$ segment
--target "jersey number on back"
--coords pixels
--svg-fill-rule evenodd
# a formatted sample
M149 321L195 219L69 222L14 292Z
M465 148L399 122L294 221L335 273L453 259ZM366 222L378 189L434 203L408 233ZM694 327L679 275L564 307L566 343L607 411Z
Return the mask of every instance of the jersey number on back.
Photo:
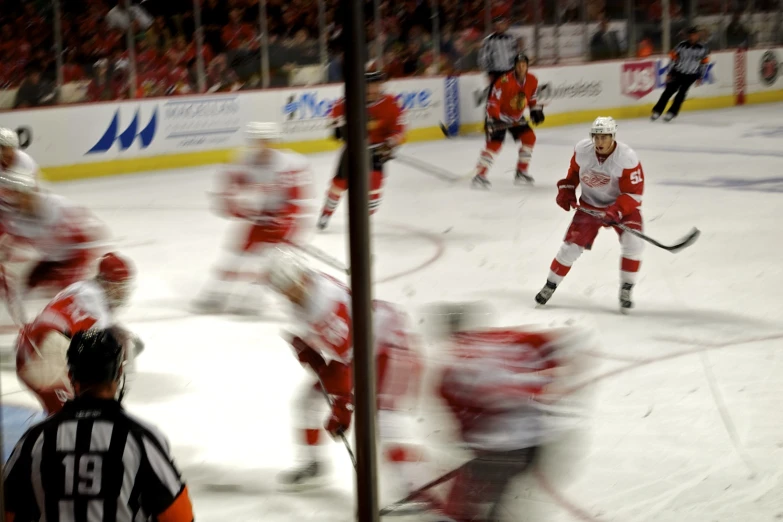
M78 479L78 494L83 495L97 495L100 493L102 478L102 456L89 454L77 456L73 454L67 454L63 460L63 464L65 468L65 484L64 493L69 496L74 494L74 484Z

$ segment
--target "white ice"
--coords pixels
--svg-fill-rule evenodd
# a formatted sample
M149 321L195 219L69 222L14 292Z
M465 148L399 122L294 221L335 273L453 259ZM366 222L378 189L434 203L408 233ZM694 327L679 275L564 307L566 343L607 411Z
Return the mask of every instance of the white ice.
M553 481L555 491L532 479L519 484L509 503L508 521L521 521L534 509L539 520L756 522L783 519L783 352L783 276L779 216L783 195L783 104L682 114L675 122L620 121L618 138L637 150L647 175L643 209L647 233L665 242L677 239L695 225L704 232L696 245L675 255L648 245L635 291L636 307L629 317L618 314L619 246L614 233L604 229L591 252L584 253L545 309L535 309L533 297L543 284L571 216L555 205L555 182L564 176L574 143L587 135L587 125L540 130L531 171L537 180L534 187L512 186L516 151L508 141L490 175L492 191L473 191L467 181L452 185L395 161L389 164L385 198L373 225L375 296L400 303L415 313L424 304L442 300L484 300L495 308L495 325L579 323L595 329L602 339L595 357L592 422L577 475L570 482ZM353 487L348 460L338 444L329 447L335 481L325 492L296 495L276 492L274 475L293 461L290 399L304 373L278 336L286 314L271 301L254 317L191 315L187 308L217 258L228 224L211 212L206 193L214 186L216 166L57 184L53 189L92 209L116 234L120 250L134 260L140 272L136 292L122 318L146 343L125 406L160 426L170 438L175 459L190 484L199 521L351 520ZM462 175L471 170L483 143L476 137L404 145L404 153ZM311 238L314 244L341 259L346 259L345 200L327 232ZM335 153L312 155L318 205L335 165ZM2 373L3 402L35 404L7 366ZM421 424L426 441L437 439L437 415Z

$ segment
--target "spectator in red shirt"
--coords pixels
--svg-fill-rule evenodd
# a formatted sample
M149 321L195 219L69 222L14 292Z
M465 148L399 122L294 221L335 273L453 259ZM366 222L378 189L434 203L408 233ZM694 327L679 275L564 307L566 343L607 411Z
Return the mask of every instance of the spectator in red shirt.
M230 11L229 16L229 24L224 27L222 31L222 41L226 49L233 50L237 49L241 44L254 38L255 33L251 27L241 22L241 10L235 8Z
M166 91L166 95L179 95L192 93L193 89L191 84L188 70L178 58L171 54L167 54L169 62L167 78L168 85Z
M83 69L75 60L75 52L72 48L64 53L63 74L63 79L64 83L69 83L84 80L85 78L85 74Z
M148 66L147 70L156 68L160 65L161 57L157 49L152 46L150 41L147 37L137 42L136 59L137 67L143 64Z
M175 45L178 49L184 47L184 64L190 64L195 63L197 53L196 50L196 46L195 42L186 42L185 37L180 35L176 40ZM211 62L214 56L210 45L205 41L202 48L202 54L205 66Z

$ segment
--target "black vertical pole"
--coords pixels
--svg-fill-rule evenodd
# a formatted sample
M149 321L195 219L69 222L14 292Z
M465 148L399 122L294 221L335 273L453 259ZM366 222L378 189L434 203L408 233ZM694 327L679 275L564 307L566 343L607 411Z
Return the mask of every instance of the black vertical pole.
M346 143L347 148L349 232L352 301L354 366L355 418L357 494L358 518L359 522L377 522L379 518L377 491L376 433L375 420L376 400L375 365L372 347L371 269L369 222L369 156L367 140L367 115L365 69L367 51L364 23L363 0L351 0L344 3L346 17L343 30L345 49Z

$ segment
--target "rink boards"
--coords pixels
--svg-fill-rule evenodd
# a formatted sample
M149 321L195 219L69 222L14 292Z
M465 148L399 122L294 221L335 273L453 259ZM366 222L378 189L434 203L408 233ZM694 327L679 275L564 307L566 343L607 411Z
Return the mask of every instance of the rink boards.
M285 131L285 147L306 153L330 150L339 146L328 128L328 113L343 93L342 84L321 86L84 104L0 113L0 126L18 129L23 147L44 167L46 178L53 181L225 162L244 141L242 129L250 121L277 121ZM647 116L662 91L669 64L668 57L650 57L644 59L532 68L543 88L540 100L546 107L546 126L565 125L588 121L602 114L626 119ZM406 112L407 141L442 139L439 122L454 122L464 131L477 130L483 121L485 76L473 73L456 79L439 77L388 81L386 91L396 96ZM714 109L738 104L783 101L783 48L763 50L714 53L701 85L691 90L683 110Z

